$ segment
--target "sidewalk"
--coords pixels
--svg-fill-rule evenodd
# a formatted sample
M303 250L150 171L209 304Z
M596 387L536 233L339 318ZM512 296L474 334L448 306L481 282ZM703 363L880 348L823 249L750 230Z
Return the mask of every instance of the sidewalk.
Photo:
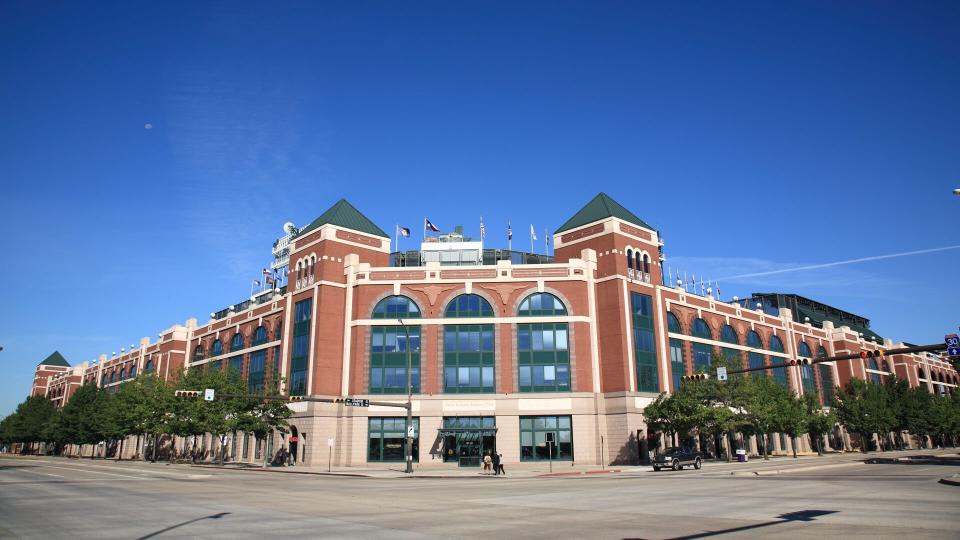
M752 458L746 463L706 460L700 473L718 473L741 476L757 476L843 466L877 460L901 460L910 456L940 456L957 455L957 449L925 449L868 453L851 452L824 455L783 456L772 457L768 460ZM459 478L498 479L502 478L476 468L460 468L453 465L430 464L425 466L414 464L414 473L405 474L403 462L391 467L333 467L328 471L326 467L313 467L303 466L262 468L252 464L228 464L223 467L212 464L196 464L191 467L269 473L371 478ZM507 478L546 478L553 477L617 475L634 477L649 474L668 474L664 472L656 472L648 465L638 466L634 465L601 467L593 465L572 465L568 462L554 462L552 472L548 463L537 462L506 465Z

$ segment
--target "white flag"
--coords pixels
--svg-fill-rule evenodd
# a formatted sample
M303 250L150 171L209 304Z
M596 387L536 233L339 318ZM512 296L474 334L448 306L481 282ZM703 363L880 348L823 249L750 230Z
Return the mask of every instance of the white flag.
M537 240L537 237L535 233L535 229L533 224L531 224L530 227L530 232L532 240Z

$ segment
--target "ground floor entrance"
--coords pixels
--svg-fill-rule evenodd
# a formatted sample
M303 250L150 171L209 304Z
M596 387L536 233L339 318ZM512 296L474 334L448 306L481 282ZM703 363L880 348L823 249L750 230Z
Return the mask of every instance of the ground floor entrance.
M475 467L480 466L485 455L493 455L496 451L496 429L494 417L444 417L442 426L439 430L439 435L443 445L442 449L444 462L453 462L462 467Z

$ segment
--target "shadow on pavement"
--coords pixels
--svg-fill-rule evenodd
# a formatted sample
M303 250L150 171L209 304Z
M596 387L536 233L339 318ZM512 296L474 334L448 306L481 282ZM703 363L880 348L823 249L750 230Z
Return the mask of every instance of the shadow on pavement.
M232 513L228 512L222 512L220 513L201 517L190 520L162 529L141 537L137 540L143 540L161 535L162 534L171 530L190 524L207 519L219 519Z
M738 527L688 535L671 538L670 540L690 540L744 531L786 523L802 521L806 522L813 521L818 517L831 514L837 513L837 511L822 510L805 510L782 514L778 516L779 520Z
M865 459L863 463L872 464L885 464L908 465L931 465L929 464L948 466L960 466L960 456L952 455L945 456L927 455L912 455L893 458L877 457Z

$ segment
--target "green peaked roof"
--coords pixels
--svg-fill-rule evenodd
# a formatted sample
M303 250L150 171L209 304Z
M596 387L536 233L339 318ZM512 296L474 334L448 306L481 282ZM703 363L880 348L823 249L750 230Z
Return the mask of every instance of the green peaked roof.
M356 231L386 238L390 238L388 234L381 229L368 218L360 212L345 199L341 199L329 209L300 231L300 236L326 224L330 224Z
M655 229L604 193L601 192L565 223L555 231L555 234L608 218L614 217L651 230Z
M44 360L37 365L45 365L66 367L70 367L70 365L62 355L57 351L56 351L51 354Z

